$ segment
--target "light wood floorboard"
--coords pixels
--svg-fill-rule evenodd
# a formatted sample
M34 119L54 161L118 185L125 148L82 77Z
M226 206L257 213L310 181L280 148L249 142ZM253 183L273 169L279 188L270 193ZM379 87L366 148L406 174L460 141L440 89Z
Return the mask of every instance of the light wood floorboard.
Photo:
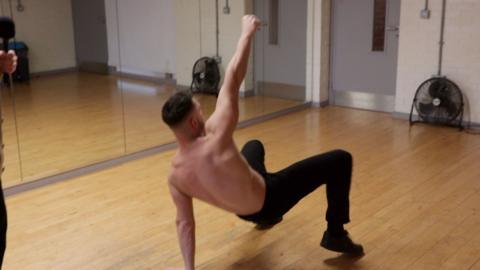
M235 139L239 147L249 139L258 138L264 142L267 154L266 161L268 171L275 171L306 157L326 151L339 148L349 150L354 156L354 168L351 195L351 222L347 227L354 239L364 245L367 254L358 260L339 255L320 248L319 243L326 226L324 219L326 206L325 187L321 188L300 202L285 218L283 222L269 231L255 231L253 226L230 214L198 201L194 201L197 226L197 269L256 269L369 269L480 269L480 137L449 128L418 125L409 128L408 122L394 119L387 114L333 107L322 109L310 109L236 131ZM174 222L175 209L169 197L166 182L170 161L175 151L170 151L89 175L13 196L7 199L10 220L5 269L21 270L68 269L102 270L133 269L163 269L167 266L181 266L181 257L177 243Z

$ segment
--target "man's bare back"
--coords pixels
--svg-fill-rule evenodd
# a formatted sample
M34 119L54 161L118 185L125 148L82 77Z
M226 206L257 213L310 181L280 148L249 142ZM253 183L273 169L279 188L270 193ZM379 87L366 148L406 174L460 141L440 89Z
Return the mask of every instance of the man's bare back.
M257 212L262 208L265 195L265 184L262 176L250 167L244 158L239 152L233 141L224 141L215 136L215 134L209 134L208 121L206 124L207 135L198 138L186 149L181 149L177 154L172 161L172 171L169 180L171 185L175 187L181 192L187 195L201 200L228 211L241 215L247 215Z

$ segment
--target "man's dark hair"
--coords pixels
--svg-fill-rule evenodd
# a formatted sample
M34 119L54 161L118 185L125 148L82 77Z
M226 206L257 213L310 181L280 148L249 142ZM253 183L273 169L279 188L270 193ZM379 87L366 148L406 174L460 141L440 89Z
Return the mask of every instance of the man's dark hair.
M194 106L193 99L191 92L187 91L179 91L173 95L167 100L162 109L162 119L168 126L173 127L182 122L189 113Z

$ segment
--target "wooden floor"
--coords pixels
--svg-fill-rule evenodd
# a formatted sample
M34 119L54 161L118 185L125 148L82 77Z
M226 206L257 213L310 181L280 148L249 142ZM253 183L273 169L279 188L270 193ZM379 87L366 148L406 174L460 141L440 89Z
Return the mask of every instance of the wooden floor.
M72 72L58 75L35 78L28 84L22 83L15 84L15 96L19 139L17 144L13 114L13 106L10 93L4 91L3 100L5 121L4 130L6 149L6 170L3 176L3 183L5 187L60 173L69 170L168 143L174 140L172 133L161 119L161 108L166 100L175 90L174 86L96 74ZM262 96L257 96L240 99L240 121L245 120L298 105L301 102ZM213 111L216 99L210 95L197 95L207 116ZM20 144L20 151L23 179L21 179L18 146Z
M387 114L330 107L326 109L312 109L290 115L237 131L234 138L239 146L249 139L258 138L265 142L267 154L266 163L270 171L278 170L300 159L325 151L338 148L348 149L353 155L355 163L351 193L351 222L347 227L354 239L364 245L367 254L359 260L341 256L318 247L326 225L324 219L326 204L324 187L313 193L286 215L283 222L269 231L255 231L252 226L234 216L195 200L197 231L197 269L243 269L247 270L272 269L423 269L480 270L480 137L459 132L455 129L417 125L410 130L407 121L395 120ZM5 270L60 270L73 269L77 270L163 269L167 266L181 266L181 257L176 239L174 220L175 209L168 195L166 179L173 150L93 174L7 198L10 224Z

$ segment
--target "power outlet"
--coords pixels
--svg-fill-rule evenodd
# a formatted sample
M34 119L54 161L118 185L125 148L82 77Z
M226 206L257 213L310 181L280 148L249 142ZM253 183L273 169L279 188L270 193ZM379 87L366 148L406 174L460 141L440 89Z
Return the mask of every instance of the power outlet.
M225 6L223 9L223 13L226 14L230 14L231 11L229 6Z
M421 9L421 14L420 14L422 19L429 19L430 17L430 10L428 9L423 9L422 11Z

